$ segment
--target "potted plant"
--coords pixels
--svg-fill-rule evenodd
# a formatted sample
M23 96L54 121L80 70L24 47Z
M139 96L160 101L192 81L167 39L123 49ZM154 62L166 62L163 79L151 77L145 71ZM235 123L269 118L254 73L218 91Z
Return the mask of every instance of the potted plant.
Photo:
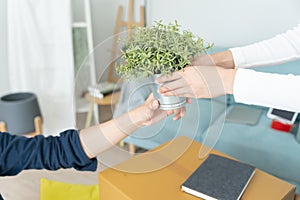
M159 75L168 75L176 71L183 70L186 66L190 64L190 57L201 54L205 54L208 49L212 48L212 44L206 42L198 36L187 30L180 31L180 26L177 22L166 24L168 25L163 24L162 21L157 21L152 27L135 27L126 39L120 40L120 42L123 46L122 53L122 57L125 62L121 65L117 66L116 72L123 78L128 79L143 77L153 77L154 81ZM186 99L182 97L170 96L172 97L165 97L156 92L160 85L156 84L153 91L155 97L159 100L161 109L173 109L182 107L185 103Z

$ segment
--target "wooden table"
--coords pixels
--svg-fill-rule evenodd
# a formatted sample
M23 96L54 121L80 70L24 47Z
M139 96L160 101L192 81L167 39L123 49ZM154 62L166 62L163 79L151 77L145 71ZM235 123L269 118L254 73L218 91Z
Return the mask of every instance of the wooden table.
M89 109L86 120L85 126L86 128L90 126L92 118L94 106L95 104L101 106L105 106L116 105L119 99L120 95L120 91L117 91L110 94L106 95L102 98L100 98L93 96L89 93L87 93L84 98L88 100L90 104Z

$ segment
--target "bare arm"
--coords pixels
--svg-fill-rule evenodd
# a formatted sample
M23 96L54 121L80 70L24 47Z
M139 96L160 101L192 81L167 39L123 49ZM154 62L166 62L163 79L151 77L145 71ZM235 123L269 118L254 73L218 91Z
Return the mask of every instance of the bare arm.
M235 68L235 66L233 56L230 50L226 50L226 51L214 53L214 54L207 55L203 55L197 56L191 59L191 66L219 66L227 69L231 69Z
M226 69L234 69L235 67L234 60L232 54L230 50L225 50L227 51L218 52L213 54L207 55L203 55L197 56L191 59L191 66L217 66L222 67Z
M183 116L185 112L185 108L175 110L165 111L159 109L159 105L158 101L154 99L152 94L146 101L146 102L137 108L130 111L114 119L99 125L84 129L80 131L80 137L81 143L85 152L89 158L95 157L111 147L115 144L129 135L134 131L140 127L145 125L146 126L155 123L169 115L174 114L176 115L173 118L175 121Z
M220 52L213 54L210 55L212 59L216 66L218 66L229 69L234 69L235 67L234 60L232 54L230 50L225 50L227 51Z

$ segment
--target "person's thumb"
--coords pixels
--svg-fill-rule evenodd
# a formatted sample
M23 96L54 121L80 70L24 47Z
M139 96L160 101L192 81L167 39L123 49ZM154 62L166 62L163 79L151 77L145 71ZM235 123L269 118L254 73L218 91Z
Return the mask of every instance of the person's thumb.
M159 108L159 104L158 100L154 99L151 103L150 105L150 109L153 110L155 110Z

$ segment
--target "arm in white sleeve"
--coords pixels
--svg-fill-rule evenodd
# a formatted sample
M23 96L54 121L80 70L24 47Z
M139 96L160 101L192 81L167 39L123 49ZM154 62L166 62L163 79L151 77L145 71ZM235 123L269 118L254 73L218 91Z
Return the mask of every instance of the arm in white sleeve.
M247 69L238 69L235 76L233 90L233 95L236 102L240 103L257 105L274 108L290 111L296 112L300 112L300 76L296 76L291 74L285 75L270 73L257 72L253 70Z
M236 68L245 68L250 67L271 65L278 64L298 59L300 59L300 23L295 28L284 33L276 36L270 39L266 40L246 46L242 47L232 48L229 50L231 51Z

